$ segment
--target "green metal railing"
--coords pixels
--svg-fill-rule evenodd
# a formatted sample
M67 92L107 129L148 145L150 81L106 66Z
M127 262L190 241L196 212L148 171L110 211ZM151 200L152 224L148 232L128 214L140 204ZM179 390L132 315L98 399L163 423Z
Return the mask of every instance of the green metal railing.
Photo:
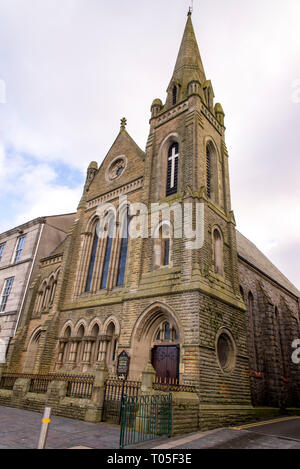
M120 438L120 448L127 446L134 445L165 436L171 437L172 429L172 393L162 395L152 395L130 396L124 395L122 400Z

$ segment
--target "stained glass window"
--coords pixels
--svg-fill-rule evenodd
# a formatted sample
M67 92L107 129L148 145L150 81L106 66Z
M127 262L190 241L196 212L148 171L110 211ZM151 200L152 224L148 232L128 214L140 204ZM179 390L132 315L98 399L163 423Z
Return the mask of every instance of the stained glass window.
M118 269L117 286L120 286L124 285L125 273L126 264L128 247L129 225L129 216L127 212L127 223L124 225L123 230L123 236L121 240L121 244L119 262Z

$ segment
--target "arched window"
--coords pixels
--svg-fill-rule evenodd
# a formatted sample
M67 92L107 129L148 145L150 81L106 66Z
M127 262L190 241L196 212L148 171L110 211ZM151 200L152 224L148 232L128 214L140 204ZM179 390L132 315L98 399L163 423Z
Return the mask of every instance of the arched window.
M277 347L279 354L279 363L281 364L282 372L283 376L286 377L287 373L284 355L284 351L283 344L281 327L280 320L279 312L277 307L275 307L275 326L277 343Z
M104 259L103 266L101 282L101 289L105 289L107 286L108 275L111 256L112 247L114 232L115 223L115 219L112 215L108 223L107 232L106 243Z
M99 338L100 329L98 324L95 324L91 332L91 335L94 339L92 343L91 354L91 362L93 363L97 361L98 354L99 350L100 342L100 336Z
M61 363L64 364L69 358L70 347L70 343L71 329L69 325L65 330L63 338L65 339L62 352Z
M86 292L90 292L91 290L93 275L95 263L96 255L97 254L98 240L99 240L97 232L97 225L96 227L93 242L91 255L88 272L85 290Z
M223 241L220 233L218 229L215 229L213 233L214 256L214 271L220 275L223 275Z
M220 202L219 201L218 178L218 164L217 153L215 148L211 140L206 146L206 183L207 197L211 199L216 203Z
M178 335L177 330L174 325L172 325L168 322L162 322L156 334L155 338L155 342L173 342L177 343L178 341Z
M161 247L161 265L164 266L168 266L170 263L170 227L168 224L164 224L160 229Z
M178 86L174 85L172 91L172 105L175 105L177 102L177 87Z
M76 357L75 360L78 365L82 360L83 358L84 344L83 338L85 335L85 329L83 325L80 325L80 326L77 333L77 338L80 339L78 342L76 353Z
M23 371L24 373L28 373L33 372L34 369L39 345L41 336L41 330L36 331L30 341L27 351Z
M162 257L161 261L163 266L165 266L169 265L170 259L170 239L164 239L166 240L162 240Z
M53 276L50 281L50 290L49 301L49 305L52 305L55 293L56 288L57 280L53 279L55 278Z
M254 298L252 292L250 291L248 295L248 308L249 314L250 330L253 332L249 334L252 339L253 353L253 361L254 367L257 371L261 371L259 370L258 369L258 351L257 334L256 327L257 329L256 318L254 308Z
M106 358L106 362L109 369L112 369L112 367L114 363L116 358L117 342L117 337L116 335L115 324L111 321L107 328L106 334L109 338L107 349Z
M43 292L43 296L41 310L42 310L47 307L47 302L48 292L49 288L46 282L44 283Z
M171 244L172 236L172 225L167 221L163 221L156 229L154 233L154 263L155 267L169 266L171 263L171 252L172 242Z
M209 148L209 146L207 146L206 149L206 170L207 188L207 195L209 199L211 196L211 154Z
M130 220L128 211L128 209L122 219L121 230L122 230L121 235L122 235L121 242L119 260L118 264L117 279L117 286L121 286L124 285L125 273L126 264L128 247L129 225Z
M178 168L179 150L179 146L177 142L174 142L169 148L168 154L167 175L166 192L166 196L168 196L177 193L178 187Z

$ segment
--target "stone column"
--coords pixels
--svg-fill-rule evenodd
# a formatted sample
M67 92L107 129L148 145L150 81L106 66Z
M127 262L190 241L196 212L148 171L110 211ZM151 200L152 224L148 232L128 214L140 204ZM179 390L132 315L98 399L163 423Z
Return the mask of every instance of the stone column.
M68 361L72 364L76 364L76 358L78 346L79 340L78 338L73 338L70 340L71 344L69 359Z
M104 402L105 386L105 382L108 376L108 370L105 362L104 361L99 364L96 367L95 377L92 395L91 399L91 403L88 407L85 416L85 421L92 422L100 422L102 419L102 414Z
M85 345L83 357L83 362L87 364L89 364L91 360L91 357L92 345L95 340L95 337L87 337L85 340Z
M103 336L99 339L101 340L99 350L98 357L97 361L101 363L102 361L106 362L106 356L108 339L107 336Z
M153 383L155 382L156 372L151 363L149 361L142 373L142 381L141 390L142 394L149 394L153 393Z
M59 341L59 348L58 359L56 363L56 364L58 368L62 366L64 353L66 345L66 343L68 340L69 339L64 339Z

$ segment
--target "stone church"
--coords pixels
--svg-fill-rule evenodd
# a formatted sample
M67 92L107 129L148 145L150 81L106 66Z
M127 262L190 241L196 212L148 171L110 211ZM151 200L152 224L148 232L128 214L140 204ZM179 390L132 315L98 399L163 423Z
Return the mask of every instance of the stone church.
M130 358L127 379L138 380L147 364L151 362L159 378L196 387L202 413L238 413L251 406L294 407L299 405L299 366L292 361L292 342L299 337L299 292L273 264L247 239L237 231L231 204L228 162L229 155L225 142L224 112L220 103L215 105L213 87L204 70L189 12L175 67L168 86L165 104L159 98L152 102L149 134L145 150L140 149L126 130L126 119L122 119L119 133L100 166L95 162L90 163L75 221L66 238L48 257L41 260L39 273L31 285L17 333L11 343L7 358L7 370L26 373L92 373L100 362L105 362L111 375L116 375L119 355L124 351ZM150 207L162 206L191 207L193 228L198 222L197 207L201 206L203 235L202 245L194 249L186 243L186 234L175 236L175 210L164 220L163 211L158 211L157 225L150 222ZM142 236L128 237L131 224L137 224L144 222ZM98 208L106 203L108 210L100 215ZM130 204L134 204L135 212L130 209Z

